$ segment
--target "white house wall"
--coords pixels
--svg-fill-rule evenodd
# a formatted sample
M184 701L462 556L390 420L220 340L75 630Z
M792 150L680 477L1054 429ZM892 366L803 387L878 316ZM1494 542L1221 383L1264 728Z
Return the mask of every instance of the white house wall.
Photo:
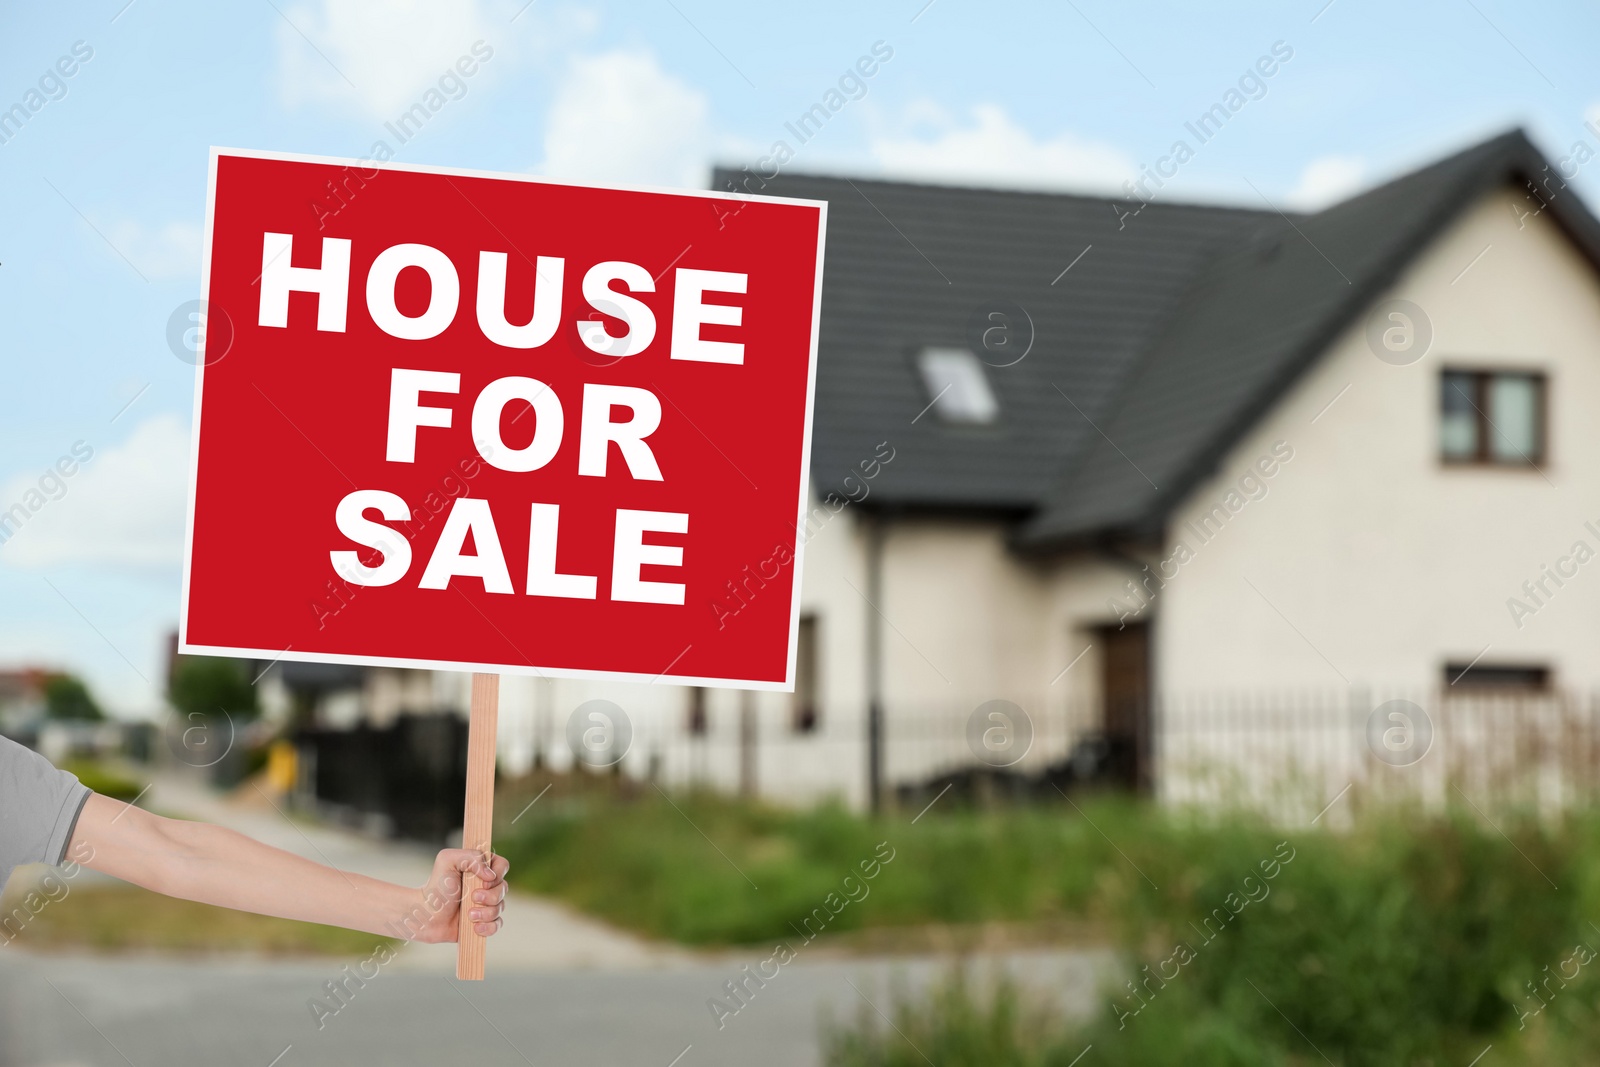
M890 523L885 539L883 592L885 684L889 739L885 772L890 785L917 783L976 762L967 734L969 720L989 701L1007 701L1021 708L1034 735L1033 746L1016 767L1033 772L1064 757L1084 723L1086 687L1096 684L1097 662L1093 655L1092 626L1113 620L1106 602L1122 578L1117 568L1100 560L1036 561L1017 555L1007 544L1008 527L995 519L908 518Z
M1350 325L1333 347L1240 442L1172 518L1168 555L1185 539L1196 554L1159 593L1158 689L1169 695L1248 688L1343 690L1348 685L1421 692L1436 688L1446 662L1548 664L1558 685L1588 688L1600 683L1600 561L1585 567L1518 628L1506 602L1581 539L1600 551L1600 541L1583 523L1600 519L1600 297L1594 271L1546 215L1527 217L1533 206L1517 189L1488 195L1420 257L1388 294L1420 305L1432 323L1434 339L1425 359L1405 367L1379 361L1366 344L1364 320ZM1548 375L1548 461L1542 470L1443 467L1438 457L1439 377L1442 367L1530 369ZM1293 449L1258 500L1252 500L1203 546L1191 526L1276 447Z

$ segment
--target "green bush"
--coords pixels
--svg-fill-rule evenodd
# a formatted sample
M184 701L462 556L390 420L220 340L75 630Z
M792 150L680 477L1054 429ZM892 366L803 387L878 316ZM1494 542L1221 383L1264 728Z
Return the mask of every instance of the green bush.
M86 760L68 760L63 765L63 769L75 775L81 783L95 793L119 800L131 801L145 788L142 784L107 768L101 764Z
M830 806L795 812L706 795L667 799L653 789L635 797L595 794L546 799L503 830L496 844L512 861L512 881L648 934L699 945L803 939L806 918L839 898L843 879L882 848L891 854L860 900L823 914L828 932L988 923L1089 925L1120 946L1127 969L1086 1023L1024 1006L1012 989L981 996L961 980L897 1008L904 1033L938 1064L1066 1064L1093 1043L1092 1064L1211 1067L1251 1064L1466 1065L1492 1043L1494 1064L1600 1062L1591 1049L1600 1037L1600 813L1570 818L1557 828L1509 818L1492 827L1474 813L1429 817L1396 813L1362 818L1353 831L1283 830L1251 816L1182 813L1113 799L986 812L945 806L913 822L908 815L871 819ZM923 1063L922 1055L874 1016L829 1034L830 1062L841 1065Z
M1585 816L1552 831L1527 820L1494 828L1461 816L1431 819L1373 818L1349 834L1279 831L1247 819L1199 821L1150 810L1106 828L1120 848L1122 862L1101 868L1092 909L1112 920L1128 962L1123 979L1105 991L1107 1002L1088 1025L1025 1026L1010 990L985 1000L956 980L918 1007L901 1005L906 1034L951 1051L950 1063L969 1062L954 1051L984 1042L990 1064L1066 1063L1092 1043L1097 1064L1205 1067L1250 1064L1414 1065L1468 1063L1492 1043L1496 1063L1595 1063L1597 985L1589 970L1600 972L1600 929L1590 923L1600 886L1600 822ZM840 1065L909 1063L902 1037L864 1024L832 1036L829 1062Z
M1561 959L1584 928L1573 866L1582 851L1582 828L1568 829L1566 843L1526 822L1505 835L1462 817L1434 820L1380 819L1349 835L1288 834L1269 848L1266 836L1249 843L1236 831L1196 831L1186 856L1150 857L1157 888L1122 876L1123 942L1138 963L1136 977L1153 1013L1161 1014L1161 999L1173 984L1194 990L1195 1001L1274 1039L1283 1049L1319 1053L1351 1065L1419 1062L1445 1048L1474 1053L1516 1017L1508 992L1547 963ZM1181 944L1194 955L1170 982L1172 951ZM1141 1006L1137 993L1119 1001L1126 1012ZM1276 878L1267 879L1262 862L1275 865Z

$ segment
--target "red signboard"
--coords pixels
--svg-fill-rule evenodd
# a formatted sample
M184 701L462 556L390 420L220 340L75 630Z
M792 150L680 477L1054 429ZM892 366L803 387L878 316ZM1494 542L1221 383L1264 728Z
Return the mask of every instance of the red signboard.
M212 154L203 291L206 328L198 373L181 649L192 653L783 689L793 686L800 572L826 206L819 202L705 193L581 187L519 176L216 149Z

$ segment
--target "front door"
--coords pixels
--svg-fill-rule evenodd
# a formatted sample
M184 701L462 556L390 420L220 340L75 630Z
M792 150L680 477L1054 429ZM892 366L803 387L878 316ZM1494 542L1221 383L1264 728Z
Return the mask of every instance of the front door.
M1108 745L1107 770L1114 784L1141 792L1148 787L1149 719L1149 637L1147 623L1137 622L1102 630L1102 662L1103 730Z

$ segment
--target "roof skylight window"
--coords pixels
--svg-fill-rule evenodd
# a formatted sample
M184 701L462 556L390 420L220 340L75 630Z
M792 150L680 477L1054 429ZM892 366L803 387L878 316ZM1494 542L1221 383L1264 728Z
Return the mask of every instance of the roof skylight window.
M917 354L917 366L929 399L929 405L943 422L958 424L986 424L994 422L998 414L998 404L981 362L973 352L965 348L943 347L926 347Z

